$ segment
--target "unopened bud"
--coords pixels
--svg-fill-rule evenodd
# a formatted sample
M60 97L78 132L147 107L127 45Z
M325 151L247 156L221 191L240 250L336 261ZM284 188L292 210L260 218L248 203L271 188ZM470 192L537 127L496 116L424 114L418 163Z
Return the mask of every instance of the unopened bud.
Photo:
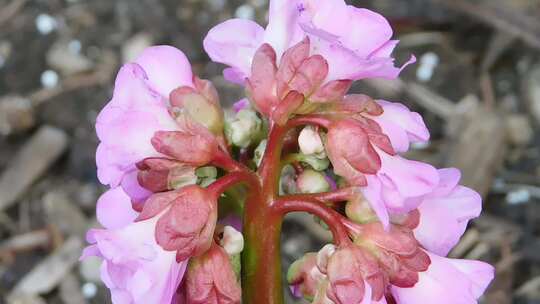
M184 113L186 113L195 121L204 126L214 134L219 136L223 131L223 112L219 104L218 98L214 88L210 82L204 80L196 79L197 90L189 87L183 87L173 90L170 96L171 105L179 109Z
M301 152L306 155L314 155L319 158L325 158L326 154L324 146L321 137L314 127L310 126L306 126L300 133L298 138L298 142Z
M220 242L221 245L230 256L238 254L243 250L244 246L244 241L242 233L238 231L231 226L225 226L223 232L223 237Z
M226 134L229 141L233 144L239 147L244 148L248 147L260 134L262 130L262 121L253 110L247 109L239 111L234 120L227 124L226 129Z
M326 273L327 269L328 263L329 258L334 254L336 250L336 246L332 244L327 244L318 252L317 257L317 267L324 273Z
M228 256L224 249L214 243L207 252L200 256L191 258L189 264L185 279L185 291L186 303L199 304L241 303L241 288L234 271Z
M197 180L194 167L172 160L163 158L148 158L136 164L139 170L137 178L140 185L153 192L159 192L169 190L179 189L186 185L195 184Z
M351 200L347 202L345 210L347 217L356 222L362 224L377 221L378 217L377 216L371 207L368 201L364 198L362 194L357 193Z
M297 181L297 186L301 193L315 193L326 192L330 190L330 185L326 179L324 174L313 170L308 169L303 172L298 176Z

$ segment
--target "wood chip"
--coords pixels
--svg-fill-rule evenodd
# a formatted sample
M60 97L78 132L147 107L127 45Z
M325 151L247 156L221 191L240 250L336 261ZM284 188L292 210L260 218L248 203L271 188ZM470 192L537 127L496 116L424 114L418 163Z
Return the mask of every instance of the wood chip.
M60 231L66 235L75 235L83 238L88 228L88 220L79 207L71 201L68 198L66 193L59 191L52 191L43 196L43 202L49 223L58 227Z
M62 281L59 289L60 293L60 297L65 304L85 304L86 301L81 291L80 283L77 277L71 273L66 275Z
M507 143L506 138L506 126L503 119L497 112L484 109L483 107L479 107L471 116L471 119L458 118L463 126L460 131L456 132L457 138L453 139L448 150L447 166L456 167L462 171L462 183L467 186L478 191L481 195L485 197L491 187L495 173L500 167L503 161Z
M0 178L0 212L12 206L25 192L54 162L66 149L68 140L67 135L62 130L48 126L43 126L37 132L24 146L15 156Z
M25 295L36 295L49 293L61 282L64 277L77 263L81 254L83 247L83 243L81 239L77 237L71 237L57 250L52 253L35 267L19 281L12 291L12 295L22 294Z

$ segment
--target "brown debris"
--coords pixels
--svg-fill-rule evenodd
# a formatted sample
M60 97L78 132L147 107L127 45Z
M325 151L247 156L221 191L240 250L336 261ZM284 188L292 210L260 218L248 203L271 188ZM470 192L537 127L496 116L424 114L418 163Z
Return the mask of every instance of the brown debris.
M65 150L68 142L67 135L61 130L48 126L42 126L36 133L15 156L8 168L4 171L0 177L0 212L12 206L28 187L32 185L52 164Z

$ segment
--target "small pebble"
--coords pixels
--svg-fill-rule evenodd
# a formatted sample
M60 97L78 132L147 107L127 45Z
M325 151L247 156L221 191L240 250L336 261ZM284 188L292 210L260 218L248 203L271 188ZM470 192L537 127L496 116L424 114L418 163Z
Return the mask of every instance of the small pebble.
M506 197L507 202L512 205L518 205L526 203L531 200L531 193L526 189L519 189L508 193Z
M39 14L35 20L36 27L39 32L43 35L47 35L53 31L57 28L57 22L55 18L47 14Z
M96 296L98 289L96 285L96 284L87 282L89 283L87 283L83 284L82 289L82 293L85 298L88 299L94 298Z
M427 52L421 57L420 62L419 68L417 70L416 75L418 80L422 82L427 82L431 80L433 76L435 68L436 68L439 63L440 60L438 55L432 52Z
M245 4L238 7L235 12L235 16L238 18L243 19L248 19L253 20L255 17L255 10L252 6Z
M57 86L59 81L59 78L58 73L52 70L45 70L41 75L41 83L43 87L48 88L53 88Z
M74 54L78 54L81 52L82 46L81 42L78 40L71 40L68 44L68 48L70 52L71 52Z

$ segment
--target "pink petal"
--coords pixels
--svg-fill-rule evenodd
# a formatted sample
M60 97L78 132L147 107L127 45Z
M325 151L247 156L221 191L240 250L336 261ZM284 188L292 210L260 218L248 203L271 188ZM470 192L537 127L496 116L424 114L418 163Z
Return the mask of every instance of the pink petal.
M205 50L213 61L226 64L234 69L227 72L228 78L232 79L236 82L241 79L243 80L250 75L252 59L256 51L263 42L263 38L264 32L263 28L253 21L242 19L230 19L216 26L210 30L203 42Z
M121 187L117 187L106 192L98 199L96 210L98 220L101 225L109 229L118 229L128 225L134 221L138 214L132 209L130 197L123 191Z
M379 124L383 131L390 139L394 148L398 152L406 152L409 148L409 142L424 142L429 140L429 132L421 116L417 112L412 112L405 106L399 103L393 103L381 100L376 101L383 107L384 111L382 115L370 117Z
M275 49L278 59L290 47L301 41L305 36L299 25L299 18L301 13L303 1L295 0L270 0L269 17L269 22L264 34L264 42L269 43Z
M183 52L171 46L161 45L163 46L154 46L147 49L134 61L143 68L147 75L152 88L161 94L163 97L168 98L171 91L182 86L193 86L192 80L193 76L190 63Z

